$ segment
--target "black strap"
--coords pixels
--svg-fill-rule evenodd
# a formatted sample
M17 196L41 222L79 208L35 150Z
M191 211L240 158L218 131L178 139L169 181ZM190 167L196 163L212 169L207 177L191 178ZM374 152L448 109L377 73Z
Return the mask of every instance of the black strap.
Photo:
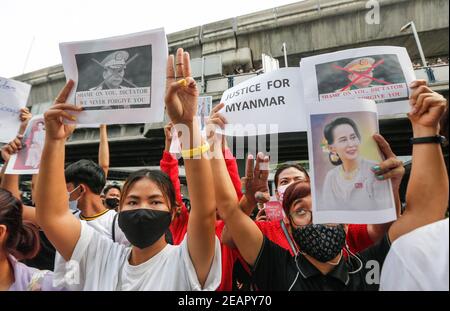
M298 253L296 248L295 245L290 237L289 233L288 233L287 229L283 220L280 220L280 224L282 228L288 242L294 254Z
M112 224L112 238L113 242L117 242L115 240L115 225L118 214L117 212L114 216Z
M441 144L445 142L446 140L447 139L443 136L437 135L434 136L410 138L410 143L413 144L417 144L434 143Z

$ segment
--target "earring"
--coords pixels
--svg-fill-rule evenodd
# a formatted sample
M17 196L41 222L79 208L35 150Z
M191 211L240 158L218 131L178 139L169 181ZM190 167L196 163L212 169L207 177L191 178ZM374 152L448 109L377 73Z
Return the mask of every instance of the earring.
M330 152L330 160L333 162L338 162L340 158L339 157L336 153L332 152Z

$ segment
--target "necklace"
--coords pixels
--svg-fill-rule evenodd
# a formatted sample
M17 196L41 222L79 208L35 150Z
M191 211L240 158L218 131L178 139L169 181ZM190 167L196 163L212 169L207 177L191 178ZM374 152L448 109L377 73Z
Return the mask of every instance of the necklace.
M353 180L355 176L359 173L359 166L355 169L350 172L345 172L342 165L341 166L339 171L342 178L346 180Z

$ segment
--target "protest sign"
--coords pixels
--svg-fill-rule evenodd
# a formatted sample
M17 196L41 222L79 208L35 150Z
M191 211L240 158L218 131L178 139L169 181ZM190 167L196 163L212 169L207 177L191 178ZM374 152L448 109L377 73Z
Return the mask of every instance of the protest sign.
M338 223L373 224L390 222L396 219L396 213L391 184L390 180L378 180L371 168L382 161L382 156L376 143L372 137L378 130L378 121L375 101L360 99L354 99L346 101L330 102L310 106L308 121L309 129L308 134L308 149L310 164L311 190L313 207L313 223Z
M284 218L283 211L281 203L277 200L272 200L264 204L265 205L264 210L266 217L266 221L278 221L283 219Z
M27 102L31 87L31 85L17 81L0 77L0 142L8 143L14 139L18 133L20 125L20 109L25 107Z
M104 39L76 42L60 43L60 49L66 78L74 80L75 85L69 97L68 102L83 106L84 110L77 115L77 124L117 124L162 122L164 110L165 68L168 54L166 37L163 28L149 31Z
M45 140L45 123L42 115L38 115L33 117L28 123L27 127L23 135L22 142L22 148L15 154L11 156L5 171L6 174L15 174L19 175L28 174L37 174L39 171L41 156Z
M410 93L409 85L416 77L406 49L401 47L377 46L346 50L304 58L300 63L304 90L305 100L321 103L332 100L354 98L361 98L373 100L377 103L378 112L380 116L397 114L410 112L408 100Z
M231 136L239 136L260 135L285 132L306 131L306 111L303 102L300 68L296 68L284 68L262 74L247 80L225 91L222 96L221 102L225 103L225 107L220 111L228 121L228 123L225 128L225 134Z

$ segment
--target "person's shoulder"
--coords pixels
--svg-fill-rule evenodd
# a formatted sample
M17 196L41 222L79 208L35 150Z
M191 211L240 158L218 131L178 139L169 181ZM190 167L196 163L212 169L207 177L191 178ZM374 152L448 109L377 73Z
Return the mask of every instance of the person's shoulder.
M115 245L120 245L112 241L111 237L104 233L112 231L112 218L106 218L100 217L93 220L85 221L87 220L80 220L81 226L81 230L79 242L81 241L84 246L90 245L96 248L106 249Z
M418 228L400 237L393 242L392 247L395 250L401 250L407 252L423 252L424 249L429 249L436 245L447 245L448 250L449 230L449 220L447 217L446 219L429 224ZM443 243L442 239L447 239L447 243ZM441 241L437 244L436 241Z
M33 274L39 271L38 269L31 267L30 267L23 263L19 261L14 257L11 255L9 255L8 258L9 263L12 267L14 271L15 283L13 284L18 285L19 282L28 282L31 278Z
M115 210L111 209L108 209L103 212L105 213L99 216L96 219L90 220L94 222L107 223L111 223L114 219L114 218L117 213Z

